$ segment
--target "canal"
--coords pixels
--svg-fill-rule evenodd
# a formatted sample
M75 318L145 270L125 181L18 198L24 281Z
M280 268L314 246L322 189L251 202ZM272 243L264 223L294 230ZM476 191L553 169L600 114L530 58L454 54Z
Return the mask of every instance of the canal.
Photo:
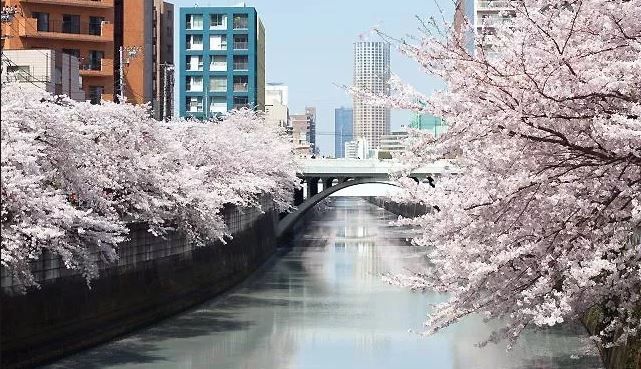
M405 242L411 231L388 225L396 216L359 198L335 196L321 214L312 219L303 233L298 235L293 248L280 250L278 255L248 280L230 292L193 309L113 342L82 352L51 365L47 368L173 368L196 369L204 368L241 369L377 368L490 369L596 369L601 366L594 350L580 328L572 327L527 332L516 347L507 353L504 344L475 348L493 329L477 317L471 317L430 337L421 337L411 331L420 331L429 305L444 300L442 295L415 292L382 283L380 273L399 271L412 267L424 257L425 251Z

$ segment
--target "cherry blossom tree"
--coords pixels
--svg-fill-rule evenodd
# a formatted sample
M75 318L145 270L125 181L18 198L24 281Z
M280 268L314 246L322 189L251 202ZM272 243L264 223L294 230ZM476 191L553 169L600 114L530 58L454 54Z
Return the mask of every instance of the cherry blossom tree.
M113 262L117 257L117 244L126 238L128 222L148 223L150 232L161 234L171 229L179 229L200 246L229 236L222 214L223 205L229 204L246 207L259 206L261 197L269 195L277 209L285 210L297 182L291 146L279 128L267 125L261 115L249 110L234 111L218 120L207 122L176 120L165 123L150 119L144 107L106 102L100 105L80 103L61 97L54 97L36 88L28 88L23 84L7 84L2 87L2 263L24 286L37 285L28 265L46 251L60 256L67 268L80 270L88 281L97 276L99 262Z
M393 97L370 97L371 102L431 113L445 119L449 130L437 139L429 134L417 134L409 140L410 154L404 158L415 164L453 158L464 173L437 178L435 187L401 177L407 191L403 199L437 206L438 211L401 222L421 227L422 235L413 241L432 250L426 270L406 275L387 276L392 282L449 293L449 300L430 311L425 332L431 334L474 312L505 323L503 327L488 338L488 343L506 338L513 343L527 327L548 326L579 319L596 306L603 314L603 329L593 337L605 347L619 344L641 334L641 244L638 232L641 228L641 21L641 0L579 0L573 1L525 0L506 2L510 9L500 14L510 19L480 31L465 21L456 25L425 24L425 35L416 41L396 43L401 51L418 62L425 71L444 79L448 88L427 98L393 79Z

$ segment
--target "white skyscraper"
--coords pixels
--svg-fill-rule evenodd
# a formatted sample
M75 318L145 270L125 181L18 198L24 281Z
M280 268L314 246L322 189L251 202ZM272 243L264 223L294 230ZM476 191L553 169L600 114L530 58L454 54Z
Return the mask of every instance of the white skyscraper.
M390 91L389 85L390 71L390 44L385 42L359 41L354 43L354 57L353 86L358 89L365 90L378 95L389 95ZM353 98L353 133L355 139L361 138L366 140L371 148L376 148L380 145L380 136L390 134L390 110L386 108L364 104L357 96Z

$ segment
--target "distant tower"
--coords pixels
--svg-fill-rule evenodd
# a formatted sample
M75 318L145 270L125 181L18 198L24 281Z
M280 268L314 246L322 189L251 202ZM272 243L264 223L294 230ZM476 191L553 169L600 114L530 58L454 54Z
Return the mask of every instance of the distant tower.
M335 158L345 158L345 143L352 140L353 136L353 110L350 108L335 108Z
M319 154L319 148L316 141L316 107L305 107L305 114L307 115L309 124L309 141L311 145L312 149L312 154Z
M354 56L353 87L379 95L389 95L390 91L389 85L390 71L390 44L386 42L359 41L354 43ZM353 115L354 137L365 139L370 147L375 148L380 145L380 136L390 134L390 110L387 108L369 105L362 102L357 96L353 98Z

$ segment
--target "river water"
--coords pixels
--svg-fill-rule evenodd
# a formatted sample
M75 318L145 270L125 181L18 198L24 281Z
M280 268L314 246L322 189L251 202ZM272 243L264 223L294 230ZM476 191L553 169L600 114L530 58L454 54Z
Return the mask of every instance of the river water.
M335 196L322 214L315 217L298 237L293 248L280 250L276 257L244 283L225 295L124 338L77 354L49 366L49 368L173 368L196 369L204 368L273 369L393 368L464 369L600 369L599 358L579 327L527 332L513 349L507 353L504 345L489 345L481 349L474 345L488 336L492 328L477 317L471 317L430 337L422 337L411 331L420 331L430 304L444 300L443 296L427 293L416 293L381 282L380 273L399 271L413 267L424 256L424 251L405 242L411 231L388 225L396 216L359 198Z

